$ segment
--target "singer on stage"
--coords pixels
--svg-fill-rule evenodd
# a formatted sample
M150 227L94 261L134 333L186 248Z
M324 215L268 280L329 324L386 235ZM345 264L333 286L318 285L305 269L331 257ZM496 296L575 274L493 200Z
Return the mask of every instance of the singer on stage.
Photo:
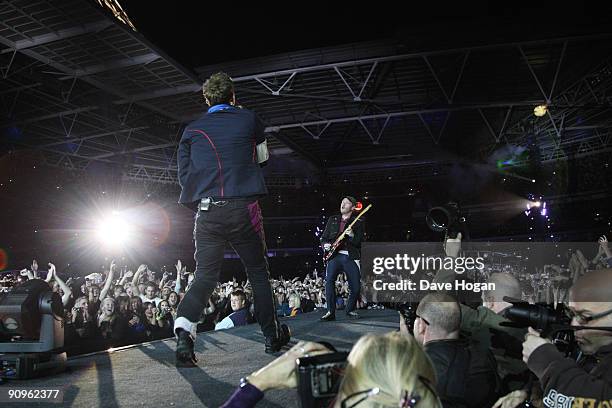
M354 311L360 291L360 271L359 264L361 243L364 237L365 227L364 221L359 219L350 230L348 226L353 222L355 216L354 209L357 202L353 196L344 196L341 202L339 215L334 215L329 218L321 238L321 242L326 253L333 249L332 244L346 228L346 236L341 242L327 263L325 276L327 312L320 320L325 321L335 321L336 300L335 283L338 274L344 271L346 273L350 292L346 310L347 316L351 318L359 318L358 314Z
M183 133L178 149L178 178L182 189L179 202L193 209L196 213L194 230L196 267L194 280L179 305L174 329L178 339L176 352L177 366L193 366L196 362L194 344L197 323L201 314L218 282L226 246L228 242L242 260L254 294L255 315L265 337L265 351L270 354L276 352L289 341L289 329L277 321L272 289L270 284L262 217L258 199L268 193L260 166L268 160L268 154L263 124L253 112L236 106L233 82L226 73L218 73L211 76L203 86L203 93L209 108L201 117L187 126Z

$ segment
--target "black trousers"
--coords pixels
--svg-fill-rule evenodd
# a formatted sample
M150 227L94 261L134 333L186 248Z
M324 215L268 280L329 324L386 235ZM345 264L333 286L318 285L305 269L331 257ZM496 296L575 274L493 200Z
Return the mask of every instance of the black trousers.
M275 309L275 301L270 283L262 216L258 201L242 199L225 201L224 205L211 205L207 211L199 210L196 216L194 229L196 270L194 279L178 307L177 317L183 317L192 322L197 322L219 280L226 245L230 244L239 256L244 266L253 291L256 318L265 337L277 337L280 331Z
M360 277L360 270L356 262L344 254L336 254L328 263L326 268L325 285L327 306L327 310L334 314L336 310L336 295L335 284L337 277L342 271L346 272L350 292L346 309L346 313L352 312L355 308L358 297L360 293L361 286Z

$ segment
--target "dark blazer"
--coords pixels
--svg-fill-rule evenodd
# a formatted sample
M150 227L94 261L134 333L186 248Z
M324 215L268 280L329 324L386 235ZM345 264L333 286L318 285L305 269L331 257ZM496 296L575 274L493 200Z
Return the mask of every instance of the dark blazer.
M365 232L365 223L362 218L355 223L352 229L354 233L353 237L346 236L344 240L345 249L348 250L349 258L353 260L359 260L361 255L360 249L362 241L363 241ZM339 229L340 227L341 215L337 214L330 217L320 238L321 244L329 243L333 243L336 239L340 232ZM352 215L345 226L346 229L354 219L355 215Z
M178 177L181 188L179 202L195 210L200 199L210 197L219 200L226 198L253 198L266 195L267 191L261 167L257 162L256 146L265 141L264 126L254 113L247 109L231 107L223 110L204 114L185 128L178 149Z

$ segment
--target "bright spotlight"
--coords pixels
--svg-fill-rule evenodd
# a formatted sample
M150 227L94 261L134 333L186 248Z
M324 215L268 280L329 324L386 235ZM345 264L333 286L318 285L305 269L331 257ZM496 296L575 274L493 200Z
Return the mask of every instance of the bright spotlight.
M539 207L541 206L541 202L540 201L536 201L534 204L535 207Z
M540 117L544 116L547 112L548 111L548 107L545 105L539 105L535 107L533 112L536 117Z
M119 212L113 211L111 214L103 218L98 224L96 230L96 234L99 241L106 246L113 247L121 246L127 242L132 232L132 229L129 223L123 218Z

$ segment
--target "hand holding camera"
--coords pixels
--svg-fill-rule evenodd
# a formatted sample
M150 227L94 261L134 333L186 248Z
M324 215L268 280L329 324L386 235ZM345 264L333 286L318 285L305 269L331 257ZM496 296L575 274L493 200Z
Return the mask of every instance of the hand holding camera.
M522 350L523 358L523 362L527 363L531 355L536 349L545 344L553 344L550 340L541 337L539 332L530 327L528 332L525 337L525 341L523 343L523 352Z
M249 376L248 381L260 390L291 388L297 387L296 364L296 360L300 358L330 353L330 350L318 343L301 341L284 354L264 367Z
M133 326L137 325L140 321L139 317L137 315L133 315L132 319L128 322L129 324L129 326Z

